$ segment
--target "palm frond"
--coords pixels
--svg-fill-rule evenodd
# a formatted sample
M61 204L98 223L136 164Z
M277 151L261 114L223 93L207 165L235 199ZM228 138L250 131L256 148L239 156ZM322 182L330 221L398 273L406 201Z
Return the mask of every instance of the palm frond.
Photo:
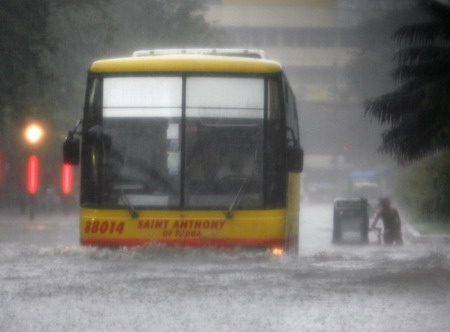
M442 39L447 41L450 40L450 29L448 25L445 25L440 22L428 22L424 23L420 23L406 26L400 28L394 33L393 38L395 41L401 44L419 44L430 45L439 39Z
M385 131L382 136L383 142L380 148L381 151L401 158L408 161L416 160L434 151L446 149L450 149L450 137L448 129L449 123L441 121L439 117L430 116L427 112L420 112L410 114L400 123Z
M415 108L419 105L424 98L425 95L423 91L418 91L410 94L406 94L401 91L396 91L396 92L383 95L379 97L366 101L365 106L365 115L372 119L377 119L382 124L394 125L404 120L409 114L414 112Z
M395 58L399 65L393 72L394 79L402 85L393 92L365 101L365 115L383 124L388 124L389 128L382 135L383 142L380 151L390 154L402 159L410 161L418 159L425 155L441 149L450 149L450 5L446 5L436 0L419 0L419 4L431 17L433 21L402 27L395 32L394 38L398 43L408 45L408 47L398 52Z
M376 119L382 124L396 125L406 119L410 114L417 113L423 113L434 118L441 116L441 114L450 113L450 98L448 92L450 89L450 77L446 77L440 80L427 82L419 82L415 80L403 85L393 93L386 94L366 101L365 106L365 115L372 119Z
M397 91L402 93L406 95L412 95L416 93L420 93L420 91L431 90L437 91L444 90L447 95L450 90L450 77L446 76L438 79L426 77L422 77L412 80L404 82L402 84Z
M413 47L409 47L398 51L394 58L397 62L399 66L407 65L426 62L433 61L448 61L450 65L450 47L430 45L431 46Z
M431 80L437 80L440 78L444 78L450 75L450 59L446 61L431 61L418 64L414 65L407 65L401 66L397 68L393 71L393 77L395 81L400 82L410 80L412 79L427 78Z

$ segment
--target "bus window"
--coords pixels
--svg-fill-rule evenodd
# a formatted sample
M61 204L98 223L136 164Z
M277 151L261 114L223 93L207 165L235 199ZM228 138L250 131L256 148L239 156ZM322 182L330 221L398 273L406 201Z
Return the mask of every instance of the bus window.
M103 120L101 130L101 150L98 154L102 168L102 188L101 203L105 206L124 206L128 204L135 206L154 206L159 207L178 206L180 201L179 187L180 183L180 152L179 135L181 119L182 91L182 79L178 77L110 77L104 79L103 88Z
M91 119L95 117L95 115L98 119L101 113L100 111L101 103L101 83L100 78L93 76L89 76L88 84L85 109L86 107L85 117Z
M285 203L286 181L285 177L286 165L286 157L284 143L285 127L281 113L281 108L278 81L269 78L267 86L267 105L268 110L266 134L266 161L265 166L266 206L271 207L284 207Z
M298 117L295 99L295 97L286 80L285 84L286 90L285 88L286 98L286 110L287 134L286 132L287 138L287 143L289 147L299 146L299 134Z
M186 100L186 151L185 155L186 167L185 202L186 207L228 208L240 191L242 191L238 208L252 208L261 207L263 202L262 168L263 162L262 146L263 142L264 107L264 82L263 78L228 77L189 77L187 81Z

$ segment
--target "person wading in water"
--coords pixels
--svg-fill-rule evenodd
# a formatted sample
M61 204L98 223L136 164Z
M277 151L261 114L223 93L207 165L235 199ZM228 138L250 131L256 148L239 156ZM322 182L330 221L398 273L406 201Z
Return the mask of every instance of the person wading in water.
M381 209L377 212L375 216L372 224L370 229L374 229L379 219L382 219L384 228L383 240L386 245L391 245L395 243L397 245L403 245L402 235L401 228L401 222L399 214L397 209L391 207L389 198L383 198L379 200Z

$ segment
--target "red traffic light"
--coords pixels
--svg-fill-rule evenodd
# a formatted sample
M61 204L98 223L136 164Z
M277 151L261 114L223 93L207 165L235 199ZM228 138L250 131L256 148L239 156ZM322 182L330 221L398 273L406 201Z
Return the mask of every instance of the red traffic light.
M34 194L38 191L39 175L39 161L37 156L33 155L29 157L27 164L27 189L29 193L30 194Z
M68 194L72 191L73 181L73 169L71 165L69 164L63 164L61 178L61 189L63 193L67 195Z

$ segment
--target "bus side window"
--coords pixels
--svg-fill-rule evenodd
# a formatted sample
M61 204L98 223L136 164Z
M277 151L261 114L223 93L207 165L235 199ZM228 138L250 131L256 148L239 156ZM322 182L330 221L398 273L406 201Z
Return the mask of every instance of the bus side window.
M92 119L101 118L101 100L102 102L101 93L101 83L99 78L97 77L90 76L88 80L88 85L86 94L85 111L84 117L88 119Z
M281 113L282 109L281 105L282 99L280 95L280 87L279 82L273 79L268 79L267 104L268 112L267 116L266 141L266 162L265 167L266 189L266 202L267 206L276 207L283 207L286 201L286 184L285 180L286 160L285 148L284 146L285 138L283 118Z
M291 89L287 83L286 79L284 79L285 84L285 88L286 116L286 139L288 159L288 172L301 172L303 169L303 151L300 145L299 138L299 134L298 117L295 99L295 97Z
M299 146L299 134L298 117L295 99L295 97L290 87L285 82L286 104L286 116L287 132L286 132L288 144L294 140L293 144Z

